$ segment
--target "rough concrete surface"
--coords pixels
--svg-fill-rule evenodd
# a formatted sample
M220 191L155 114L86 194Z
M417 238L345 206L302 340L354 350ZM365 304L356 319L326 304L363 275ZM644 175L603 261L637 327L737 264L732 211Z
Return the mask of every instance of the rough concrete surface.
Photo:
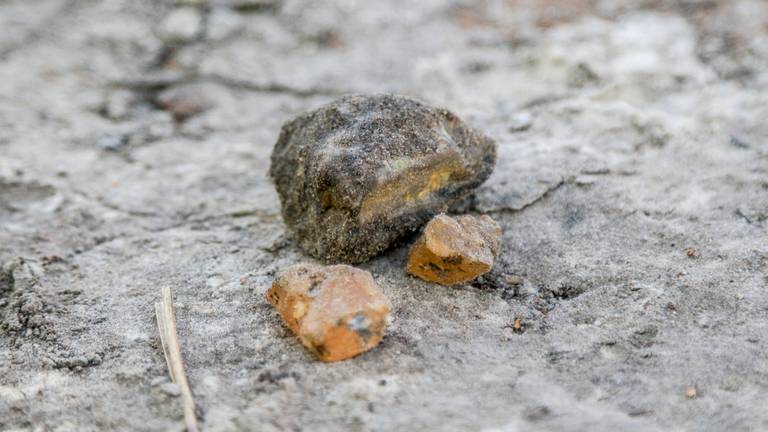
M182 430L179 389L169 383L152 308L165 284L174 287L182 349L204 430L302 431L768 431L768 121L768 3L761 0L666 0L330 1L218 0L174 3L149 0L5 0L0 7L0 430ZM284 326L263 297L278 270L307 259L285 231L275 190L265 173L282 122L344 94L397 92L448 108L499 143L497 169L464 210L493 216L504 229L502 253L493 271L471 285L446 288L405 275L409 239L364 265L393 304L393 324L379 347L346 362L318 363Z

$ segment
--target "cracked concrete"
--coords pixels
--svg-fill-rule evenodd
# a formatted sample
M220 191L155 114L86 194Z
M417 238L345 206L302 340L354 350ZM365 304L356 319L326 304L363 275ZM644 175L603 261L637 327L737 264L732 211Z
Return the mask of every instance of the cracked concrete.
M182 430L181 402L169 385L152 309L163 284L174 287L183 353L204 430L336 430L755 431L768 429L765 399L768 388L768 141L768 5L762 0L547 1L539 0L312 2L303 0L171 1L10 0L0 8L0 118L0 430ZM306 260L285 229L273 185L268 180L269 154L283 122L345 93L397 92L447 107L500 143L497 170L463 209L473 214L491 213L504 229L502 252L493 271L470 285L447 289L405 275L404 267L412 237L363 265L392 302L393 326L377 349L334 366L315 362L282 324L263 296L278 270ZM193 37L163 41L157 34L165 18L179 7L198 9L203 19ZM163 92L176 92L175 106L157 102Z

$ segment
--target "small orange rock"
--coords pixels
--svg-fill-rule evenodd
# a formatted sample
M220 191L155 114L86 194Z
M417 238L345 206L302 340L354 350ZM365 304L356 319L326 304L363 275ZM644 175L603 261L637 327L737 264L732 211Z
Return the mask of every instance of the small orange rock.
M455 219L444 214L439 214L428 223L421 238L412 246L406 270L411 274L426 280L444 285L454 285L469 281L491 270L494 262L500 251L501 245L501 227L492 219L485 215L480 217L462 216Z
M698 396L698 392L696 387L694 386L688 386L686 389L686 397L689 399L693 399L697 397Z
M345 265L322 266L307 264L300 264L291 267L280 273L267 293L267 300L277 309L286 325L296 334L304 345L318 356L320 360L329 362L347 359L377 346L384 334L390 308L389 300L377 289L373 278L369 272Z
M513 326L513 331L516 333L521 333L523 332L523 328L522 321L520 318L516 318L514 321Z

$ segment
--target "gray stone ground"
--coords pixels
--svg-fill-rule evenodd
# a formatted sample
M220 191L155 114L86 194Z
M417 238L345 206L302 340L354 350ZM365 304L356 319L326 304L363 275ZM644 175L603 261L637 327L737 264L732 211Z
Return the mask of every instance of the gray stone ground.
M0 430L182 430L179 390L169 383L152 310L163 284L174 287L183 352L205 430L399 431L768 431L768 32L768 3L761 0L685 0L329 1L215 0L195 6L148 0L7 0L0 3L0 327ZM351 361L327 365L314 360L282 325L263 297L277 269L306 260L285 232L275 191L266 177L269 154L284 120L349 92L398 92L449 108L499 141L498 168L465 210L494 216L504 228L504 254L491 274L471 286L445 289L403 274L408 241L364 265L393 303L394 322L381 346ZM523 332L513 331L514 319L521 318Z

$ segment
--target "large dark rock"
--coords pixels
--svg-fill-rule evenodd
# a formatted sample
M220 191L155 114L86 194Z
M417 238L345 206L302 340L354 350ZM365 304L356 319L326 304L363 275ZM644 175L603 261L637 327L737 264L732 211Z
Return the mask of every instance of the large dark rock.
M331 262L361 262L377 254L403 235L416 230L432 217L468 194L490 175L495 164L496 153L494 140L470 128L452 113L403 96L378 95L344 97L286 123L272 152L270 173L281 199L283 218L302 248L312 256Z

